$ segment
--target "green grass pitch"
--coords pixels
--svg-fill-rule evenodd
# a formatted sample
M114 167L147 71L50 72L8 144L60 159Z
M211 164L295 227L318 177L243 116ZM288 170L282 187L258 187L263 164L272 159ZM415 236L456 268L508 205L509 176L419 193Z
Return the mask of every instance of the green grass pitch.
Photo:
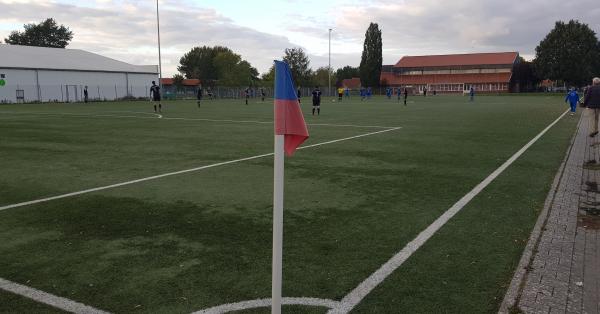
M309 145L384 130L379 127L403 127L397 130L301 150L286 160L284 231L283 296L340 300L463 196L566 110L561 97L531 96L484 96L471 103L461 96L411 97L407 106L379 97L363 103L357 97L340 103L324 99L321 116L311 116L307 97L302 105L311 137L304 145ZM270 297L273 158L269 156L72 197L0 211L0 277L107 311L119 313L187 313L222 304ZM273 152L272 101L243 104L243 100L203 101L201 109L192 101L165 102L162 120L153 115L150 102L67 104L0 105L0 207L12 204ZM494 313L498 308L577 123L579 116L566 116L356 307L354 313ZM0 290L0 313L61 313L54 309ZM325 313L326 308L285 306L285 313ZM264 307L242 313L269 313Z

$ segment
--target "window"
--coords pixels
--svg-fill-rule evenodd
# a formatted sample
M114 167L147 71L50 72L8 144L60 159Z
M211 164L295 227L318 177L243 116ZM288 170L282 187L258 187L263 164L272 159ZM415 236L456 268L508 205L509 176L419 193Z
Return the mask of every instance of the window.
M428 71L423 71L423 74L451 74L451 70L426 70Z

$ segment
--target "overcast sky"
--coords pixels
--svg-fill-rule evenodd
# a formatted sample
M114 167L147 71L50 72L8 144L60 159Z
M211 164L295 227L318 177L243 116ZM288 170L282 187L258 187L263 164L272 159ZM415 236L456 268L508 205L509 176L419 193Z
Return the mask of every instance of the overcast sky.
M167 0L160 0L160 11L162 55L164 76L175 74L180 57L192 47L206 45L224 45L239 53L262 73L267 71L273 60L281 58L286 47L303 47L309 54L313 68L327 65L328 43L328 29L332 27L332 67L336 68L348 65L357 66L360 62L364 34L370 22L378 23L382 31L384 64L394 64L404 55L436 54L505 51L517 51L527 59L533 58L536 45L550 31L557 20L577 19L589 25L596 33L600 32L600 2L596 0L372 0ZM155 0L0 0L0 39L7 37L11 30L22 29L23 23L38 22L50 16L74 30L75 36L69 48L83 49L134 64L158 64Z

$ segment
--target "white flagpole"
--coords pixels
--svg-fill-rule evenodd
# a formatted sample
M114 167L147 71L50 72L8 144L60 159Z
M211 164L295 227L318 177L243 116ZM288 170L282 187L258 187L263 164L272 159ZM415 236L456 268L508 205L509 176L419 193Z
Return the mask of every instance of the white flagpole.
M282 261L283 239L283 212L284 190L284 135L275 135L274 168L273 225L273 249L272 272L272 305L271 314L281 314L282 287Z

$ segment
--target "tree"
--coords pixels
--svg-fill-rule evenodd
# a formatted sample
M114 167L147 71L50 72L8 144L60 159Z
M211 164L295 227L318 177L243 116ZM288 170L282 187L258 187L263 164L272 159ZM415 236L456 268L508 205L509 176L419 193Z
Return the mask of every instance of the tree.
M261 75L260 79L263 83L263 85L272 85L274 84L275 76L275 70L274 65L272 65L269 70Z
M346 79L350 79L355 77L359 77L360 73L359 68L355 67L347 66L344 67L339 69L335 72L336 83L337 81L336 85L340 84L342 80Z
M219 85L226 86L244 86L253 85L253 81L257 80L258 71L250 65L247 61L243 60L240 55L230 52L221 52L214 58L214 65L217 70L218 74Z
M204 46L202 47L194 47L180 58L180 64L178 67L178 71L184 75L187 79L196 78L204 80L214 80L218 79L218 75L217 70L214 64L214 60L218 53L223 52L229 52L233 53L228 47L218 46L212 47Z
M314 72L312 76L311 85L314 85L324 87L328 87L329 80L329 76L330 72L329 73L328 67L321 67L314 71ZM333 77L333 73L331 73L332 75Z
M173 84L179 92L179 90L182 90L183 86L184 77L180 74L175 74L173 77Z
M379 86L379 82L381 73L382 61L382 41L381 32L378 27L378 23L370 23L370 25L366 32L360 66L360 77L362 85L374 87Z
M59 26L53 18L49 18L38 24L24 24L24 32L12 31L8 37L4 39L6 44L44 47L59 48L65 48L73 38L73 32L63 25Z
M188 78L198 78L204 81L218 81L218 84L224 86L246 86L252 84L253 81L258 80L258 71L248 62L243 60L241 56L235 53L229 48L220 46L210 47L204 46L202 47L194 47L180 59L180 65L177 69Z
M286 48L285 51L285 55L283 58L284 61L288 63L294 80L296 84L303 86L311 83L311 76L312 72L309 66L310 64L308 57L305 53L302 48Z
M600 71L600 45L595 33L590 29L588 25L575 20L571 20L567 23L557 21L554 28L540 43L536 48L536 57L534 61L535 68L542 77L553 80L561 80L570 85L575 85L580 86L589 83L595 72Z
M511 84L511 90L520 92L529 91L533 91L536 85L540 82L540 78L538 77L534 67L533 63L527 61L521 57L519 57L513 69L513 71L510 84Z

